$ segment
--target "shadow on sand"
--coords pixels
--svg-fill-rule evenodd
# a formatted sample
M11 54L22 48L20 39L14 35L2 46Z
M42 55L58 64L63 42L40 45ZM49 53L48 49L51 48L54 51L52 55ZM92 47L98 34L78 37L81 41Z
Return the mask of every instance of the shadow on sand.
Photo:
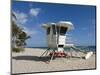
M12 57L12 59L19 60L23 60L36 61L43 61L44 62L50 60L50 57L45 56L45 57L33 56L14 56L16 57Z
M16 57L12 57L12 59L18 60L22 60L35 61L41 61L45 62L50 60L50 57L46 56L45 57L33 56L14 56ZM72 58L85 59L83 57L79 58L81 57L76 57L72 56L71 58ZM54 57L53 59L55 59Z

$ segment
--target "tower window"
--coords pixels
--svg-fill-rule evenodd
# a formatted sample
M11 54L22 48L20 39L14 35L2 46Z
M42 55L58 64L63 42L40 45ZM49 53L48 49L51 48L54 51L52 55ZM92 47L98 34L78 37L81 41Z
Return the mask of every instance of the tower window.
M47 35L50 34L50 26L47 30Z
M66 34L67 28L63 27L61 27L60 30L60 35L65 35Z
M53 34L57 34L56 33L55 25L52 25L53 33Z

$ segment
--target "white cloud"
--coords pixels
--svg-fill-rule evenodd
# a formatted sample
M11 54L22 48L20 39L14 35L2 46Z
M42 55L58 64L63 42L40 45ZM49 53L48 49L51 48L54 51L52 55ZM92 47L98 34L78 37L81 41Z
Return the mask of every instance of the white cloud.
M31 30L25 27L23 27L23 30L29 35L34 35L38 33L39 32L35 30Z
M23 12L16 11L16 13L14 10L14 13L16 17L17 20L15 20L18 26L21 26L19 27L23 29L23 31L24 31L29 35L35 35L39 32L37 30L33 30L29 28L26 27L25 24L28 20L29 22L28 17L29 14L27 14ZM40 10L39 8L34 9L36 10L32 9L30 10L30 14L34 16L37 16ZM13 19L13 18L12 17L12 19Z
M16 16L17 20L16 21L17 23L22 25L26 23L28 21L27 16L28 18L27 14L26 14L22 12L14 12L14 13Z
M40 10L40 8L31 8L29 12L32 16L37 16L39 14Z

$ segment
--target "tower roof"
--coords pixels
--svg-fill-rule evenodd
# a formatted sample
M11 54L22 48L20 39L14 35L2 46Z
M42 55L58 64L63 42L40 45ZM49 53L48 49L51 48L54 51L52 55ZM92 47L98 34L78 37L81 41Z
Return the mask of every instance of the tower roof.
M42 27L46 29L53 25L57 25L56 26L68 28L68 30L72 30L74 28L72 22L68 21L60 21L57 23L51 23L43 24L43 26Z

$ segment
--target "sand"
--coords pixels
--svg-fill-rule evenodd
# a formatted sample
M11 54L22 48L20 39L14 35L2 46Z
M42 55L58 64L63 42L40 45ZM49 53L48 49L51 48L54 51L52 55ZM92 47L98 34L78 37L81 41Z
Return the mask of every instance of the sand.
M45 62L49 59L46 57L44 57L40 59L39 57L45 50L37 48L25 48L25 51L24 52L16 53L12 52L12 72L13 74L18 73L25 73L36 72L40 72L55 71L70 70L85 69L95 69L96 67L95 62L96 64L95 58L95 54L88 59L86 60L81 58L77 58L79 57L80 56L84 56L84 54L80 52L76 55L78 56L78 57L69 58L57 58L53 60L48 64Z

